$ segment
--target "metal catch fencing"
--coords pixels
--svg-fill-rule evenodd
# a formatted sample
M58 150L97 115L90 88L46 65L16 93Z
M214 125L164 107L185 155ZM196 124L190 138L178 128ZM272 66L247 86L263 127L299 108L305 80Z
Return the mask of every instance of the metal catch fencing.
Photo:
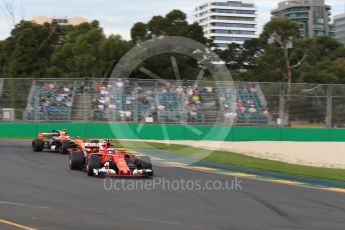
M119 123L123 122L142 123L201 124L228 125L233 123L238 125L282 126L301 127L345 127L345 85L295 84L288 85L284 83L228 82L221 82L203 81L199 82L187 81L166 81L131 79L113 79L109 81L85 78L84 79L0 79L3 86L0 96L0 121L4 122L15 121L40 122L110 122Z

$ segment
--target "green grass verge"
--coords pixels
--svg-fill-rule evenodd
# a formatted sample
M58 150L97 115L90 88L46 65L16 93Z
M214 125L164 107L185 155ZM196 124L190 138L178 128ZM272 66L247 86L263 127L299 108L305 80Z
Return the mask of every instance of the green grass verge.
M345 182L345 169L338 169L304 166L286 163L277 161L269 160L248 156L241 154L231 152L223 151L214 151L203 160L212 162L240 166L242 167L275 172L294 175L299 176L304 176L322 179L336 180ZM134 148L147 149L154 149L171 151L172 152L183 155L188 156L197 152L201 151L201 149L193 147L181 145L174 145L176 144L169 145L161 143L151 143L139 142L121 141L121 143L115 140L114 144L118 147Z

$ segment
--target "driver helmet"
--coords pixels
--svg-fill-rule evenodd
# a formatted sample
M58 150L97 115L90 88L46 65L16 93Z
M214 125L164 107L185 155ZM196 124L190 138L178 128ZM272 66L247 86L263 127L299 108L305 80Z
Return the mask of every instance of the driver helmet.
M67 137L68 135L68 133L66 129L63 129L60 134L62 138L63 137Z

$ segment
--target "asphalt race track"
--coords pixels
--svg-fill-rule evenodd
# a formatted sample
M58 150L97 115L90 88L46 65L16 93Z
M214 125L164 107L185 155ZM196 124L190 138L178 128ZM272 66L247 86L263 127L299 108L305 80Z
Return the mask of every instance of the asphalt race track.
M272 230L301 229L345 229L345 195L341 193L330 192L306 188L246 179L242 179L241 190L236 191L224 190L214 191L204 190L200 191L194 190L189 191L181 189L174 191L169 191L161 186L152 191L142 189L131 191L118 190L113 189L109 190L104 188L104 179L87 177L85 172L68 170L68 156L50 152L35 153L31 151L30 141L0 140L0 229L24 229L30 227L34 229L133 229L141 230L148 229L225 229L241 229L245 230L256 229ZM160 167L156 166L154 170L157 178L168 180L198 180L205 182L209 180L230 181L232 177L177 168ZM5 221L22 225L17 227L5 223ZM142 183L147 183L153 180L146 180ZM134 182L126 181L124 185Z

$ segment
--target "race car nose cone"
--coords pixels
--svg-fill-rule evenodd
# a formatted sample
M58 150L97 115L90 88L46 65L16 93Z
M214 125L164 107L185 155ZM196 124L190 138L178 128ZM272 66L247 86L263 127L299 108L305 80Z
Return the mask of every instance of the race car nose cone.
M120 174L123 175L130 175L129 171L125 170L122 170Z

